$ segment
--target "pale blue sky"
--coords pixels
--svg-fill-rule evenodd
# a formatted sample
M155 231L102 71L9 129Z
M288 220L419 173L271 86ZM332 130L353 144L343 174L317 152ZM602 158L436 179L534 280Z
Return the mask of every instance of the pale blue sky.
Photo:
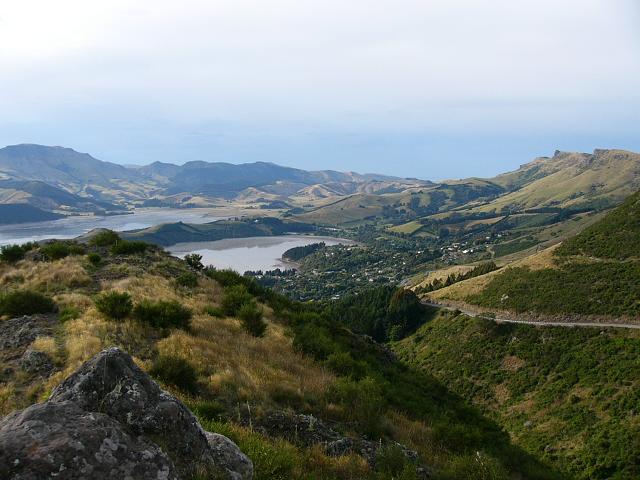
M240 162L267 161L308 169L332 169L376 172L433 179L490 175L514 168L538 155L551 155L555 149L590 151L596 148L640 149L640 2L633 0L420 0L270 0L186 0L174 2L112 0L108 2L25 0L0 5L0 144L33 143L69 146L102 159L122 163L147 163L157 160L178 163L193 160Z

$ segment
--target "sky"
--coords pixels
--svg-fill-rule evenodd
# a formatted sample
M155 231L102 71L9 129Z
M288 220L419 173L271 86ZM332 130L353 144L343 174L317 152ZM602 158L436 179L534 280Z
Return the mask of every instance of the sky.
M351 170L433 179L487 176L514 169L537 156L551 156L556 149L590 151L596 148L621 148L640 152L640 0L190 0L172 1L0 0L0 145L35 143L70 147L108 161L127 164L200 160L237 163L265 161L307 169Z

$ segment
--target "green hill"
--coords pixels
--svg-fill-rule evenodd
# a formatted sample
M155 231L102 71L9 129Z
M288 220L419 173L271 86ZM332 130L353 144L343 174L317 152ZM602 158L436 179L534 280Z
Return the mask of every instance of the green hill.
M568 239L549 256L551 260L541 268L531 268L526 261L508 266L490 277L478 277L438 291L435 296L446 299L461 300L487 308L520 312L533 312L551 315L568 314L614 316L640 317L640 290L638 282L640 275L640 192L631 196L620 206L580 233Z
M512 478L559 479L564 477L514 445L498 425L468 405L432 376L398 362L387 348L349 330L320 306L295 303L233 272L202 268L193 260L190 265L146 244L119 241L115 234L103 231L84 244L59 242L40 247L32 245L23 260L7 255L0 263L3 284L0 293L0 340L11 347L0 350L0 416L47 398L54 387L82 363L107 346L117 346L129 352L137 363L189 406L208 430L228 434L254 462L256 480L279 479L420 479L429 471L429 477L438 480L471 479L508 480ZM21 360L28 348L45 361L43 370L27 370ZM334 451L327 448L327 441L343 438ZM57 260L42 260L42 252L56 253ZM163 446L160 432L153 440ZM370 315L364 307L360 316Z
M620 259L640 259L640 191L629 197L623 204L594 225L586 229L578 235L564 242L557 251L557 255L562 256L578 255L601 258Z
M538 327L527 325L501 324L449 313L444 314L423 326L413 335L395 344L393 348L403 361L432 375L444 382L454 391L480 408L504 427L515 443L566 472L569 477L581 480L636 479L640 477L640 422L637 415L640 402L640 372L637 365L640 354L640 331L590 328Z

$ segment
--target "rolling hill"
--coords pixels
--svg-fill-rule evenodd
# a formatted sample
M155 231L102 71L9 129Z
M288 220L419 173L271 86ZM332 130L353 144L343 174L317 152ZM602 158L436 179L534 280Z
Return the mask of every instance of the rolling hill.
M523 313L529 312L553 316L574 315L608 317L625 317L633 321L640 321L640 290L637 285L640 273L640 192L636 192L598 221L564 242L560 245L507 265L503 269L431 292L428 296L435 299L460 301L486 308Z

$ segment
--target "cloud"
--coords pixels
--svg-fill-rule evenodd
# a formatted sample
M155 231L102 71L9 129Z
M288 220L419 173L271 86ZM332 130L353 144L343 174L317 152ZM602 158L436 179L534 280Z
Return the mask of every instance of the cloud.
M0 141L30 141L33 137L48 139L54 129L59 142L107 154L132 152L128 158L109 158L129 162L146 149L157 150L150 142L173 138L162 159L171 160L181 149L205 156L226 137L228 161L247 160L241 139L263 145L265 159L286 156L288 144L303 163L299 145L311 148L323 140L345 145L338 139L351 134L373 139L378 135L396 138L460 134L520 134L525 131L573 134L631 132L640 104L640 39L637 26L639 6L632 0L507 0L390 1L233 0L165 2L112 0L108 2L20 0L0 7L0 132ZM215 131L217 136L205 145L188 132ZM416 153L414 147L393 141L400 155Z

